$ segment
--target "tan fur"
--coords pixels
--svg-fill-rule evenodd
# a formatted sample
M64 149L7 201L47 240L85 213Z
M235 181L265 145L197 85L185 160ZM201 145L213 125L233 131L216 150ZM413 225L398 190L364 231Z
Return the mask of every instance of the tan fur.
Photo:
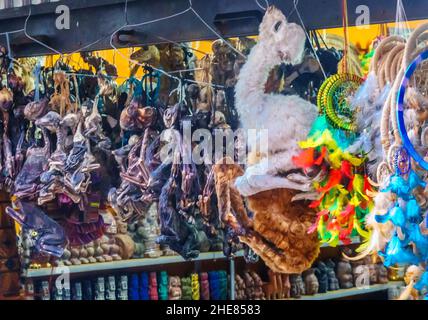
M305 203L299 202L291 202L292 197L297 193L294 191L283 189L278 189L260 193L254 196L248 198L249 207L254 213L254 230L265 238L265 244L260 247L252 247L255 252L260 255L269 267L276 272L289 273L301 273L312 265L319 253L319 241L316 233L311 234L307 234L307 230L313 223L315 219L315 213L309 209Z
M292 197L298 192L285 189L280 189L263 192L248 198L249 207L254 213L253 220L249 219L242 199L233 183L237 177L243 174L243 170L236 164L232 164L231 159L225 158L218 162L213 168L216 185L216 190L219 211L223 222L228 224L235 230L245 229L247 234L240 236L240 240L252 248L265 262L270 269L278 273L300 273L309 268L319 253L319 241L316 233L307 234L307 230L315 220L315 213L309 209L304 202L291 202Z

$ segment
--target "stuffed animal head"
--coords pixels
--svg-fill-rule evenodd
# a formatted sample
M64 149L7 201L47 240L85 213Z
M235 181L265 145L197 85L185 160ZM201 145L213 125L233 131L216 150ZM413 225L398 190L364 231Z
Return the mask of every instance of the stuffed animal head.
M280 61L285 63L298 64L302 61L305 43L306 40L304 31L300 26L294 23L289 23L283 13L274 6L270 6L267 10L259 29L259 40L267 49L267 53L275 54Z

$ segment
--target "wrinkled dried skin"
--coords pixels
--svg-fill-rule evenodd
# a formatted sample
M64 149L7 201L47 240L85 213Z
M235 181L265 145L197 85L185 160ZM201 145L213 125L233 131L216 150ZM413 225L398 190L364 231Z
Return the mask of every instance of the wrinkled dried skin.
M254 213L254 231L263 237L258 239L256 236L248 237L241 237L241 240L252 248L266 263L274 272L289 273L300 273L309 268L317 257L319 253L319 242L317 233L307 234L307 231L313 223L315 219L315 213L309 209L304 203L290 202L295 192L285 189L279 189L263 192L248 198L249 207Z
M10 110L13 104L13 94L11 90L4 86L2 90L0 90L0 110L4 112L6 112Z
M25 118L31 121L35 121L39 118L44 116L48 111L49 107L49 101L45 98L42 99L38 101L31 102L25 106L24 112Z

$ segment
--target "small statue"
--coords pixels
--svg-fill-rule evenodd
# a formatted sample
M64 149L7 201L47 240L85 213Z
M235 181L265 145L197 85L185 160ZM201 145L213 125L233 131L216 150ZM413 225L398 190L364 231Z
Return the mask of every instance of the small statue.
M168 275L166 271L161 271L158 275L158 294L159 300L168 300Z
M192 295L191 278L189 277L182 277L181 280L182 300L192 300Z
M150 300L159 300L158 293L157 276L156 272L150 272L149 278L150 276L149 288L149 292Z
M253 295L255 300L264 300L265 296L264 297L263 286L263 282L258 274L253 271L250 271L250 274L254 281Z
M182 295L181 284L180 278L176 276L171 276L170 278L169 276L169 281L168 292L169 300L181 300Z
M346 260L345 259L341 259L337 264L336 269L337 267L336 273L340 286L341 289L348 289L353 287L353 280L352 267L350 263Z
M83 300L88 301L93 300L93 295L92 284L90 280L87 280L83 281L83 296L82 294Z
M167 255L164 253L169 253L166 248L163 253L159 246L156 242L156 239L160 233L159 225L157 221L157 213L156 204L153 204L149 209L144 217L142 217L137 221L129 226L130 232L129 232L133 239L136 244L134 255L134 258L157 258L163 255Z
M150 299L150 284L149 275L147 272L143 272L140 276L139 291L139 296L141 300L145 300L146 301Z
M200 285L201 291L200 296L201 294L201 300L210 300L210 290L208 273L204 272L200 274Z
M83 300L83 297L82 286L81 282L75 282L73 285L72 296L72 300L76 300L78 301Z
M95 300L105 300L105 281L103 277L98 277L95 284Z
M46 301L51 299L49 287L49 282L47 281L43 281L41 284L40 293L41 291L41 299Z
M331 259L330 259L326 261L327 272L328 282L328 291L333 291L338 290L340 289L339 280L337 279L335 271L336 267L336 266L333 260Z
M254 280L251 276L248 271L245 271L243 275L244 279L245 287L245 294L248 300L254 300Z
M246 300L245 289L245 283L243 279L243 278L238 275L235 275L235 299L238 300Z
M71 300L71 291L69 287L65 287L63 290L63 300Z
M301 275L295 274L291 275L290 276L290 283L291 285L290 294L292 298L299 298L303 295L305 294L305 290L303 281Z
M378 282L378 277L376 269L374 262L373 256L368 256L364 258L364 262L367 267L369 275L369 280L370 284L377 284Z
M120 300L124 301L128 300L128 277L125 275L121 275L118 279L116 287L116 295L118 300Z
M319 261L316 265L315 272L315 276L316 276L318 280L319 286L318 292L321 293L326 293L329 289L328 272L329 270L327 266L324 262Z
M377 274L377 282L380 284L387 284L389 281L388 276L388 272L386 268L382 263L379 263L375 265L375 266Z
M140 287L138 274L132 274L130 278L128 293L129 299L130 300L134 301L135 300L139 300L140 298Z
M63 289L60 287L55 287L53 291L53 300L59 301L63 300Z
M388 288L387 295L388 293L388 300L396 300L400 297L401 293L401 288L399 286L396 286Z
M107 279L106 285L105 298L107 300L116 300L116 280L114 276L109 276Z
M303 273L303 275L305 286L305 294L308 295L313 295L318 293L319 287L319 283L317 278L315 274L315 269L312 268L307 270Z

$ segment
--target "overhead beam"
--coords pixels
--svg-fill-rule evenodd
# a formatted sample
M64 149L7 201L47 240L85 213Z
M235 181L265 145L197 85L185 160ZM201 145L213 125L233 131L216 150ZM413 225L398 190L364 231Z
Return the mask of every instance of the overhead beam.
M125 24L124 8L126 0L63 0L52 3L45 3L31 6L31 15L28 21L27 33L60 52L67 53L78 51L110 49L110 35ZM193 0L193 7L208 24L224 37L245 36L257 34L260 21L263 15L263 11L254 0ZM165 42L164 39L179 42L218 38L190 10L181 15L170 19L123 30L131 31L131 35L121 35L117 46L141 45ZM342 26L342 0L299 0L298 9L307 29L316 29L338 27ZM129 0L127 14L129 24L138 24L178 13L189 7L189 0ZM370 12L370 24L395 22L395 2L390 0L348 0L349 25L355 25L358 17L357 7L366 5ZM9 35L14 56L27 56L52 54L52 51L28 39L22 31ZM22 29L29 12L29 6L0 10L0 33ZM426 0L402 0L409 20L420 20L428 17ZM54 11L60 3L70 7L71 30L59 30L54 26L58 16ZM288 16L290 21L300 23L293 7L293 0L270 0L269 3L277 6ZM6 36L0 35L0 44L6 47ZM264 4L264 0L259 0L259 4Z

